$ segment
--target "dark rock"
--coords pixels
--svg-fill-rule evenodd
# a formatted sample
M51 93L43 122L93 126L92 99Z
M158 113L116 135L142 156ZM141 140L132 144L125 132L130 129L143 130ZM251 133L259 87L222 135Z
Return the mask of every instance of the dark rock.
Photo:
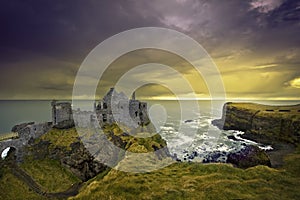
M258 165L265 165L271 167L271 163L270 160L265 151L259 149L259 147L252 145L248 146L247 146L238 152L230 153L229 154L227 160L227 162L233 164L238 167L243 168L247 168L252 167Z
M84 146L80 141L72 143L69 150L65 147L56 146L54 147L50 147L51 143L49 141L41 140L39 142L31 144L30 148L27 148L27 154L38 160L48 158L60 161L60 163L71 171L79 178L83 181L86 181L95 176L99 173L108 168L105 165L96 160Z
M224 129L224 120L222 119L214 119L213 121L212 119L212 123L211 121L212 125L213 125L219 128L220 129Z
M226 152L216 151L214 152L209 153L206 155L205 156L203 160L203 163L214 163L225 162L226 157L227 153Z
M81 142L76 142L71 144L71 151L67 152L66 151L63 155L59 155L59 159L60 159L62 164L68 168L78 177L82 180L85 181L95 176L102 171L104 171L107 167L103 164L97 161L84 146Z
M18 133L23 129L29 125L33 125L35 123L33 122L29 122L27 123L23 123L18 125L12 126L14 127L10 130L13 132L18 132Z
M191 160L192 160L196 157L198 156L198 152L194 151L189 155L188 154L188 159Z

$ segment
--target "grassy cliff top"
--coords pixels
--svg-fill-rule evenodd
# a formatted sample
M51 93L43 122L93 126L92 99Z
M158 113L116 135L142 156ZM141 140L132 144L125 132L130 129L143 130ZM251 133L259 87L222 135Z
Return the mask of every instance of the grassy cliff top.
M270 111L273 110L274 112L285 111L289 110L291 112L298 112L300 116L300 104L294 105L266 105L254 103L248 103L234 102L230 102L226 104L226 106L233 107L235 107L245 109L265 111L270 110Z
M233 167L227 164L212 164L190 163L175 163L169 166L156 171L145 173L128 173L120 171L112 170L103 178L96 178L90 181L84 186L76 197L69 199L173 199L267 199L300 199L299 189L300 173L299 169L300 151L287 157L285 168L280 170L274 169L264 166L256 166L245 170Z
M300 119L300 104L296 105L285 105L287 106L282 105L278 106L274 105L266 105L254 103L234 103L230 102L225 104L228 110L229 109L236 108L236 109L249 112L258 116L271 117L286 119L291 119L294 121L299 121Z

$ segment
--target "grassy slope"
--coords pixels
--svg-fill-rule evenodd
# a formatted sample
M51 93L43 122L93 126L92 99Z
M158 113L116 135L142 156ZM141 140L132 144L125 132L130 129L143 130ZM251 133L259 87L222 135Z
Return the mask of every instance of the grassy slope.
M33 191L24 183L15 177L7 167L1 169L3 174L3 175L0 179L0 199L7 199L5 200L16 199L22 200L25 199L30 199L34 200L34 199L38 200L45 199L45 198L37 194Z
M62 167L58 161L54 160L47 159L39 160L33 160L31 159L22 164L21 167L40 185L41 185L45 192L59 192L64 191L71 187L72 184L80 182L81 181L68 170L66 168Z
M77 177L76 177L67 169L60 165L59 161L47 158L40 160L35 160L30 157L27 157L20 167L26 171L44 190L46 192L60 192L68 189L71 185L80 181ZM26 184L16 178L13 174L9 173L9 170L2 169L3 176L0 179L1 182L0 187L1 191L6 191L0 195L0 199L13 199L17 198L24 199L38 199L43 198L36 194L28 188ZM114 135L121 137L123 141L128 142L128 147L129 151L138 152L144 148L148 151L153 151L152 145L161 146L165 146L166 144L157 134L150 138L144 138L136 139L131 136L122 136L123 131L115 125L105 127L106 134L113 131ZM50 142L50 148L54 149L57 148L63 148L70 151L70 145L75 142L79 141L78 135L76 129L74 128L63 130L53 128L47 133L35 141L38 142L42 140ZM102 173L106 175L107 171Z
M286 157L286 163L283 169L278 170L263 166L257 166L244 170L236 168L226 164L209 164L205 165L196 163L176 163L154 172L133 174L114 170L110 171L103 179L97 178L85 185L77 196L70 199L281 199L300 199L299 187L300 177L300 147L297 152Z
M46 192L60 192L66 190L71 187L75 183L80 182L80 180L72 174L69 170L65 168L56 160L52 160L47 158L40 160L35 160L30 157L27 157L20 167L26 171L43 189ZM26 184L19 180L12 174L7 170L3 169L3 177L0 178L0 190L6 192L0 193L0 199L41 199L42 197L36 194L28 188ZM52 129L46 134L36 141L37 142L41 140L46 140L51 142L50 148L62 147L69 150L72 143L78 141L78 136L75 129L73 128L66 130Z
M223 164L215 164L205 165L193 163L194 164L174 164L161 170L155 172L143 174L132 174L114 171L110 172L102 181L95 181L88 185L75 199L167 199L239 199L299 199L300 197L298 184L300 179L279 171L263 166L259 166L246 170L242 170Z
M60 147L64 147L68 150L70 150L70 145L75 142L77 142L79 141L78 134L75 128L65 129L60 129L52 128L49 132L42 136L37 140L37 142L41 140L50 141L51 143L50 148Z
M46 158L41 160L35 160L29 157L28 157L24 163L21 166L32 178L48 192L58 192L66 190L74 184L81 181L76 177L68 170L59 163L59 161ZM39 139L35 142L42 140L51 141L50 148L64 147L67 150L71 150L70 145L75 142L79 141L77 132L75 128L64 130L57 129L53 128Z

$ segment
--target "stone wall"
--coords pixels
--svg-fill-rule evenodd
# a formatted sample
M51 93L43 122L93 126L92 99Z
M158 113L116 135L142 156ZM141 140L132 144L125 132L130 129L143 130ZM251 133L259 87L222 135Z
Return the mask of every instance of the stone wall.
M50 130L52 126L51 122L40 123L36 124L32 122L28 123L24 123L19 125L17 125L12 128L12 131L17 132L18 132L20 138L16 139L8 140L0 142L0 152L2 153L5 149L9 147L13 147L16 151L15 154L17 162L21 162L23 159L23 152L24 154L23 148L37 138L44 134Z

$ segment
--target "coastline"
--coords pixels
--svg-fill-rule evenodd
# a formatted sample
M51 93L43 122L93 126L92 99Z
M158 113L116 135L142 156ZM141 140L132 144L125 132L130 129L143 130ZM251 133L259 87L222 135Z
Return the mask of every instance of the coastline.
M212 121L212 124L223 130L233 130L244 132L238 136L244 139L250 140L263 145L269 145L274 149L265 151L271 162L271 166L275 168L281 168L285 163L284 159L287 155L294 153L300 142L300 105L280 105L276 106L253 103L239 103L229 102L224 104L223 109L222 118Z
M271 145L273 149L271 150L265 151L269 158L271 162L271 166L274 168L279 168L283 166L285 162L284 159L287 155L294 153L296 150L296 145L290 143L279 141L270 141L270 139L247 132L248 133L241 134L240 137L242 137L244 139L250 140L266 145Z

